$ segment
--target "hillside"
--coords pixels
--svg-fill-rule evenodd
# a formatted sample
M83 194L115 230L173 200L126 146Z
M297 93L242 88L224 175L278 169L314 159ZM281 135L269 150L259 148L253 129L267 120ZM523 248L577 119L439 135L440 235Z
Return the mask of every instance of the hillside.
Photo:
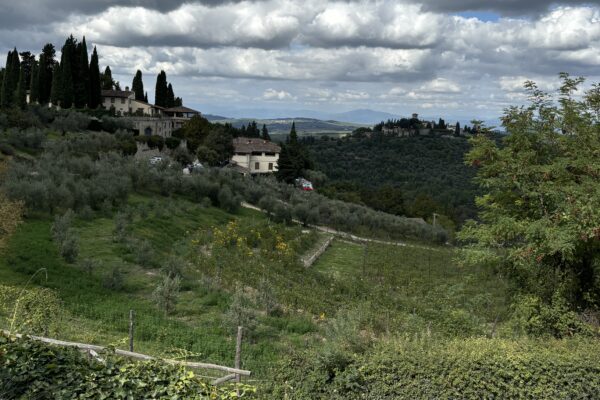
M0 319L0 328L22 333L127 349L130 310L135 310L134 350L159 357L233 365L237 327L244 326L241 367L253 372L249 383L257 392L254 398L333 399L446 397L493 398L508 393L519 399L538 392L541 398L593 398L600 385L596 327L559 303L545 310L535 298L518 291L507 270L485 262L464 262L470 253L448 245L448 233L438 226L306 192L268 177L248 178L220 168L207 168L185 177L177 160L164 152L166 162L154 164L130 156L132 135L123 129L112 133L86 131L90 117L76 112L42 110L50 123L31 114L12 116L34 126L0 132ZM176 398L192 387L211 392L207 382L216 376L203 370L192 378L188 371L152 365L120 362L116 372L113 355L98 364L69 352L1 336L0 381L0 398L19 393L28 398L61 398L54 388L76 389L99 374L119 398L138 398L155 370L165 379L151 383ZM392 179L424 185L428 175L434 191L449 191L448 182L461 187L459 160L468 145L462 139L420 138L372 140L314 140L309 149L323 151L321 162L344 167L348 177L377 185ZM331 229L317 230L316 225L384 241L359 241L348 236L336 237L316 263L307 268L301 262L330 237ZM64 370L81 378L70 384L60 378ZM403 169L381 167L401 159ZM393 189L385 199L384 205L395 204ZM120 119L107 118L100 126L119 123ZM242 201L255 205L259 210L239 207ZM15 371L26 371L22 380L14 381ZM355 171L356 162L363 162L367 169ZM469 260L490 253L481 249ZM557 333L549 335L542 324L547 324ZM62 133L56 126L75 126ZM79 123L64 124L63 116ZM417 195L414 204L427 203Z
M270 135L275 136L275 139L289 134L291 128L292 122L295 122L297 132L301 136L319 136L323 135L342 136L350 133L362 125L344 122L329 120L323 120L308 118L292 118L270 119L224 119L218 118L213 122L222 123L231 123L234 127L239 128L243 125L247 125L255 120L260 128L264 123L269 131Z
M476 171L464 164L464 157L469 148L469 144L466 138L445 138L424 136L399 138L395 137L384 137L376 139L364 138L351 138L335 141L319 140L307 142L310 153L315 162L315 168L325 173L328 179L324 192L335 197L362 202L377 208L372 193L386 186L397 188L399 192L394 193L394 206L398 213L419 217L430 218L433 212L446 215L458 223L475 216L474 196L478 193L473 179ZM384 209L392 213L393 209Z

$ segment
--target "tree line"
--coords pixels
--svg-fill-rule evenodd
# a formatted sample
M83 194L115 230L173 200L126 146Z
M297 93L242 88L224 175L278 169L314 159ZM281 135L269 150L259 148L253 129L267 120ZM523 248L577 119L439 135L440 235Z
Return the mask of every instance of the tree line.
M20 52L15 48L8 52L5 67L0 70L0 108L26 108L27 102L32 103L57 105L63 108L96 109L102 105L102 90L121 90L121 84L113 78L110 66L106 66L103 72L100 71L98 51L94 45L90 59L85 36L80 42L71 34L61 48L60 59L57 59L56 48L50 43L45 44L38 57L29 51ZM183 105L182 97L176 97L172 84L167 82L166 73L161 70L156 79L155 96L155 104L162 107L170 108ZM131 90L135 93L135 100L148 102L148 95L144 88L141 71L138 69L133 79Z

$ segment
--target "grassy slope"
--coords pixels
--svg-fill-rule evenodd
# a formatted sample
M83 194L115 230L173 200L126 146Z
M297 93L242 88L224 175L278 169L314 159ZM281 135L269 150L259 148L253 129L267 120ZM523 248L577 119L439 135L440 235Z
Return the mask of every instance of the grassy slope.
M175 314L167 319L150 301L151 292L160 278L158 268L147 269L137 265L123 244L113 242L114 219L99 217L89 221L77 220L76 227L80 240L80 260L90 258L100 261L100 266L90 276L78 266L66 264L60 257L50 234L51 219L47 217L29 218L11 239L0 263L0 282L21 286L38 268L47 268L47 281L39 275L32 284L53 287L63 300L69 315L58 335L62 338L100 344L115 343L124 349L127 332L128 309L135 309L137 315L136 351L174 356L180 348L200 355L198 359L218 363L233 364L234 337L222 326L221 317L231 301L230 289L237 280L254 289L262 276L268 278L285 313L275 316L261 315L254 337L244 343L244 366L257 372L258 377L289 349L319 343L319 314L331 319L340 309L357 308L369 313L380 331L422 332L428 325L435 335L465 336L486 333L492 320L504 314L504 282L483 270L463 271L452 264L453 249L440 248L431 250L370 244L366 251L363 246L336 240L333 245L311 269L293 265L283 268L266 263L261 268L249 269L240 266L223 269L223 290L214 290L202 284L201 279L205 272L192 265L186 269L182 294ZM225 225L233 217L248 225L264 222L264 214L242 209L236 217L216 208L203 208L185 200L134 196L129 201L131 207L140 208L141 203L146 205L148 215L144 218L136 216L132 228L134 236L149 240L157 252L158 265L171 253L184 253L190 250L189 232ZM118 292L103 288L102 278L115 264L125 272L125 287ZM292 233L300 231L298 227L291 227Z

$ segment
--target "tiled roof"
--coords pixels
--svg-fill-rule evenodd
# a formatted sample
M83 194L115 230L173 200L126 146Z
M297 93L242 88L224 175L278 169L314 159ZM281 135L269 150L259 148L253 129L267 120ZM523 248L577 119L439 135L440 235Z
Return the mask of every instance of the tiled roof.
M130 97L135 92L131 91L110 90L101 90L101 96L104 97L109 97L126 98Z
M257 138L238 137L233 140L234 152L239 153L245 154L253 152L264 152L279 153L281 150L280 146L276 145L276 144L269 141L263 139Z
M166 107L165 112L180 113L195 113L200 114L200 112L184 106L179 106L177 107L167 108Z

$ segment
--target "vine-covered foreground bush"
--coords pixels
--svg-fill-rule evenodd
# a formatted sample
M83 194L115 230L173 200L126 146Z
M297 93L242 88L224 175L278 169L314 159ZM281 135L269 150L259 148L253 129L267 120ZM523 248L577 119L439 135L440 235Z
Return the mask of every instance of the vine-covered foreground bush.
M28 339L14 339L0 334L0 399L72 399L76 398L105 399L228 399L237 398L234 386L215 387L197 378L192 371L160 362L133 362L108 354L101 354L104 362L89 360L76 349L52 346ZM239 385L244 398L250 397L254 388L244 385Z
M541 342L522 340L467 339L447 342L400 340L381 344L359 355L346 351L322 351L318 354L297 354L281 368L272 398L316 399L488 399L600 399L600 355L596 342L571 340Z

